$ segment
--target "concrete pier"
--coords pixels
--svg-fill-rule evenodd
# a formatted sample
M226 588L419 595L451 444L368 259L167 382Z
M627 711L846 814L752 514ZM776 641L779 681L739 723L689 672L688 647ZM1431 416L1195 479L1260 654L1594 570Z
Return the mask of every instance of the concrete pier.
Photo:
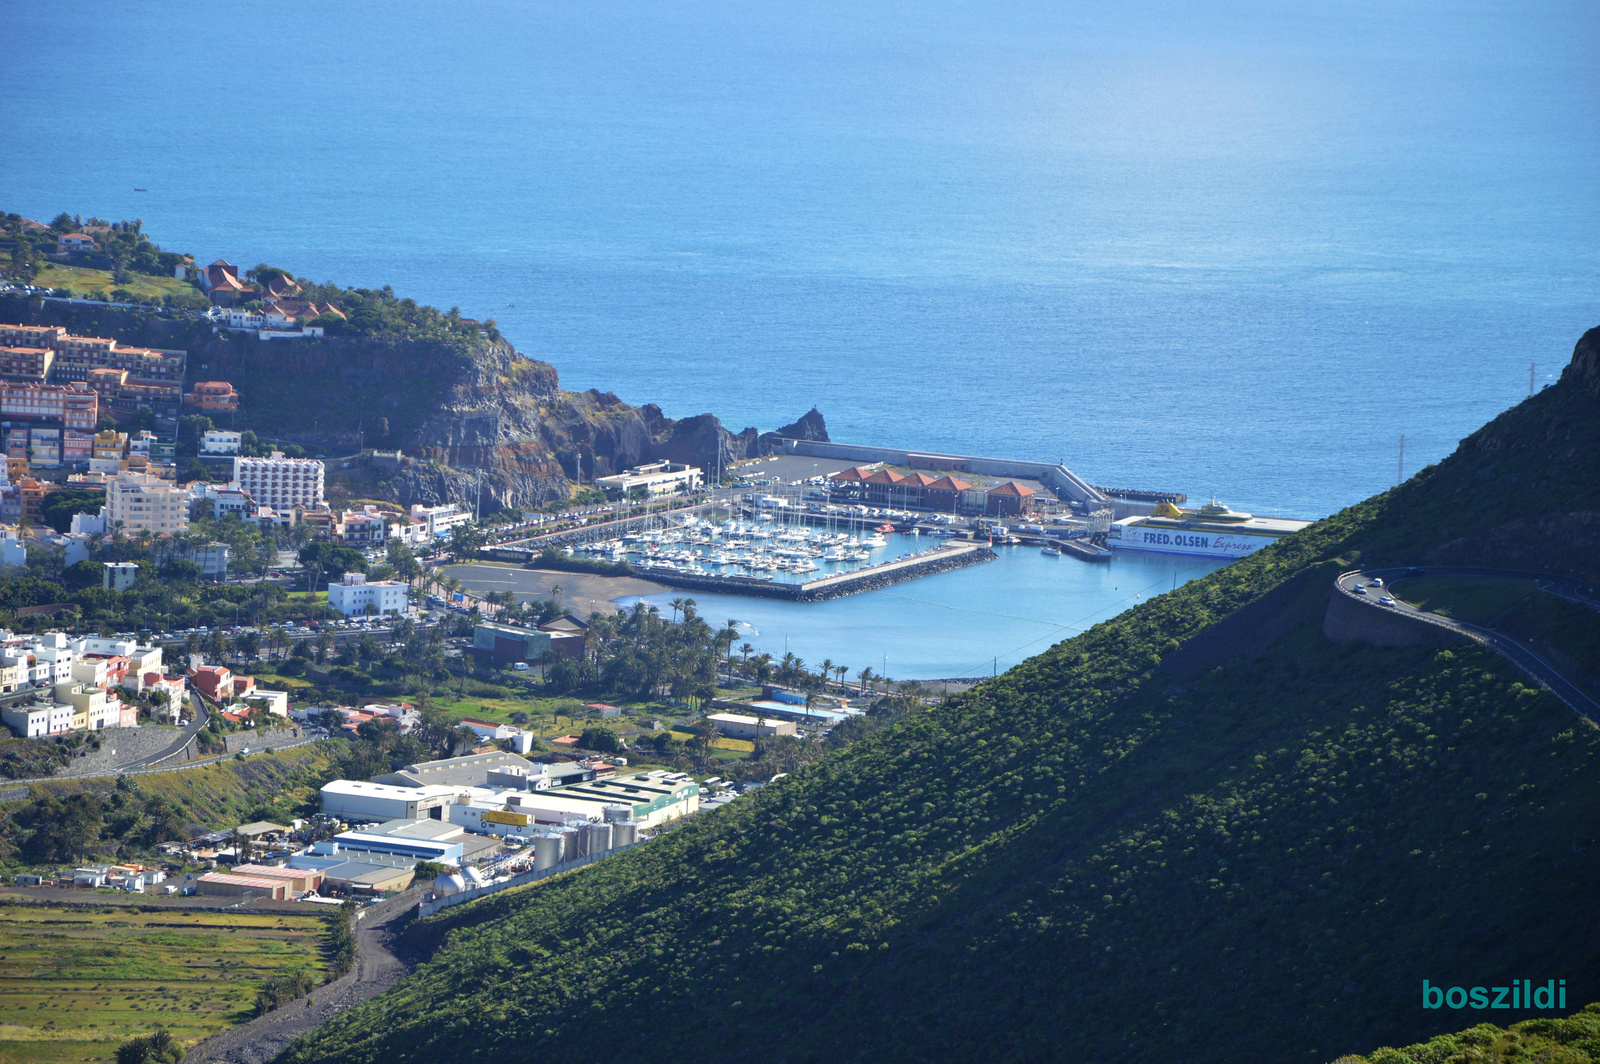
M996 553L986 545L968 542L946 544L915 556L904 557L844 573L834 574L803 583L788 583L751 577L690 574L643 565L633 567L640 577L670 586L699 591L806 602L825 601L997 558Z

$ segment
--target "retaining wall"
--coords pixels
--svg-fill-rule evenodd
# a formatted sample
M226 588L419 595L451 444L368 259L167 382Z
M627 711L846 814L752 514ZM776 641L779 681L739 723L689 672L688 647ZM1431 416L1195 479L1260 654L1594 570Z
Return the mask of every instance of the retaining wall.
M1324 617L1323 630L1325 637L1336 643L1345 644L1358 641L1381 647L1405 648L1410 647L1442 647L1472 640L1467 635L1445 626L1431 622L1421 615L1384 608L1357 601L1336 587L1329 599Z

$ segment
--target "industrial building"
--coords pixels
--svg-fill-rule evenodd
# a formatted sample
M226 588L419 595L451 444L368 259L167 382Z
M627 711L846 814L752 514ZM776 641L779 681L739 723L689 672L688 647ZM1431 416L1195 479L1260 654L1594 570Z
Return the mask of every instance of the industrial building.
M317 890L321 884L323 877L320 871L276 866L268 866L247 864L234 867L230 874L237 877L278 880L287 885L291 896L295 896Z
M511 769L520 770L522 774L537 775L544 767L518 755L501 751L494 751L407 765L398 771L374 778L373 783L409 788L430 787L482 787L496 785L490 783L490 773ZM522 786L515 783L505 783L504 786Z
M552 634L538 630L480 621L474 628L473 650L478 656L488 658L496 664L538 663L552 647Z
M387 859L377 855L361 855L363 859L355 860L336 855L302 854L289 859L289 868L313 871L321 877L322 891L326 893L361 894L379 894L405 890L414 878L414 860L386 858L399 863L383 863Z
M796 725L791 721L728 713L709 714L707 719L722 734L732 738L749 739L796 734Z
M400 818L376 825L340 833L331 840L339 852L367 852L393 855L448 864L460 864L463 854L462 838L464 829L443 820Z
M589 803L591 807L602 811L606 806L622 805L631 809L633 819L642 829L694 813L699 806L699 785L686 774L657 770L567 786L549 793L552 797Z
M224 873L209 873L200 877L197 883L197 892L201 895L246 898L262 898L274 900L287 900L291 889L288 881L282 878Z
M399 786L376 782L336 780L321 787L321 808L323 813L348 821L364 822L431 817L442 819L443 813L434 812L453 802L459 788L454 786L421 785Z

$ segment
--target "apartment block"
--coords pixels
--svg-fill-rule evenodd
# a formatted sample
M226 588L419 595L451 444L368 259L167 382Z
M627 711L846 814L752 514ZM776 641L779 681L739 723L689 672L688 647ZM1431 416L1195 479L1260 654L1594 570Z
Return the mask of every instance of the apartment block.
M151 474L124 472L107 482L107 498L105 516L107 527L131 535L147 530L155 534L184 532L188 527L188 494Z
M267 457L235 457L233 461L233 480L259 504L277 510L296 506L315 507L323 501L325 469L323 461L313 459L297 459L285 457L282 452L274 451Z

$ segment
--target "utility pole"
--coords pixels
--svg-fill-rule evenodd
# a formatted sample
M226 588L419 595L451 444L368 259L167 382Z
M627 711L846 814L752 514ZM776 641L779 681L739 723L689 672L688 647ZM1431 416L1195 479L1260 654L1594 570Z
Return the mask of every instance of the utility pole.
M1405 437L1403 433L1399 439L1399 453L1397 465L1397 486L1404 481L1403 473L1404 451Z

